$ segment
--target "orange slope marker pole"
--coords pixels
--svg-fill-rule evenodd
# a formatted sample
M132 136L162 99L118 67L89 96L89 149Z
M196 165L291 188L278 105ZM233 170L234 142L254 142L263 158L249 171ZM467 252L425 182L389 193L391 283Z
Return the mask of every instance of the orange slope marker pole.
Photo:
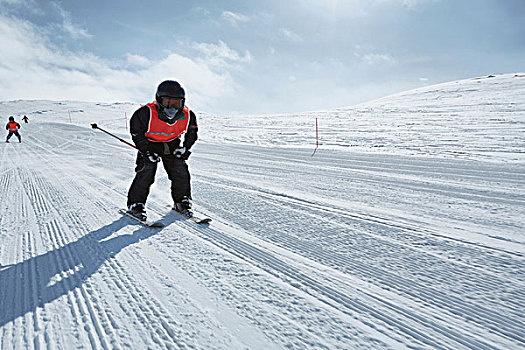
M313 157L315 153L318 148L319 144L318 139L318 118L316 118L316 148L315 148L313 153L312 155Z

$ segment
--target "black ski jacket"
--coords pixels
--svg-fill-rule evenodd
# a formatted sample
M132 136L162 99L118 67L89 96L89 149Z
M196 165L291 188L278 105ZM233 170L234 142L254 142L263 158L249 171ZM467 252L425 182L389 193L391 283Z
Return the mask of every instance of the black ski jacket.
M134 113L130 120L130 130L133 141L140 152L144 153L147 151L161 155L172 155L175 149L181 146L181 139L184 136L184 141L182 142L182 146L188 150L191 148L198 138L198 127L195 113L191 110L189 111L190 119L187 131L183 136L168 142L153 142L148 140L145 135L148 129L150 118L150 111L148 106L144 105ZM173 122L162 114L157 107L160 119L165 122L169 123ZM173 118L174 123L177 118ZM183 113L182 109L179 113Z

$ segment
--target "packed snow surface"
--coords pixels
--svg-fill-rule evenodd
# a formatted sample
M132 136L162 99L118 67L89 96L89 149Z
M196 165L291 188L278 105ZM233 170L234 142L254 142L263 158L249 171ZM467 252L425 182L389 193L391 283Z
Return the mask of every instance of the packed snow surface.
M192 176L194 205L197 215L214 219L210 226L199 226L170 211L169 182L161 166L147 204L148 216L167 225L161 229L150 229L117 212L126 204L126 194L134 174L135 150L90 126L91 122L129 141L126 123L138 105L127 103L108 104L66 101L10 101L0 103L0 117L14 115L21 124L22 142L0 143L0 349L408 349L524 349L525 339L525 73L475 78L417 89L353 107L289 115L216 115L197 111L201 135L188 162ZM319 148L312 157L315 145L315 118L319 126ZM28 125L20 121L23 114L30 118Z

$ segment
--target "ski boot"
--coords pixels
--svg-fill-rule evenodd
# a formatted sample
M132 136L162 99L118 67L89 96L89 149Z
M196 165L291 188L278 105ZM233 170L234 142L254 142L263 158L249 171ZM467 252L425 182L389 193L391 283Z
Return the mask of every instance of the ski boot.
M175 203L173 210L174 210L180 213L186 217L189 218L193 217L193 213L191 209L192 208L192 204L189 198L185 196L185 197L182 198L180 202Z
M147 218L144 205L143 203L135 203L131 205L130 205L127 211L127 213L128 213L137 218L140 220L145 221L147 220Z

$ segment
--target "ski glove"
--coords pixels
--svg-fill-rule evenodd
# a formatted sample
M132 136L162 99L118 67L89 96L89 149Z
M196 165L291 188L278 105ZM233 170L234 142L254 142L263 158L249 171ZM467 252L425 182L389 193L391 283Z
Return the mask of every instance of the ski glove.
M145 155L149 160L149 161L154 163L159 162L161 161L161 157L158 154L154 153L149 152L151 151L147 151L146 150Z
M191 153L190 151L185 148L187 147L179 147L175 149L173 153L175 157L180 159L183 160L187 160L189 157Z

